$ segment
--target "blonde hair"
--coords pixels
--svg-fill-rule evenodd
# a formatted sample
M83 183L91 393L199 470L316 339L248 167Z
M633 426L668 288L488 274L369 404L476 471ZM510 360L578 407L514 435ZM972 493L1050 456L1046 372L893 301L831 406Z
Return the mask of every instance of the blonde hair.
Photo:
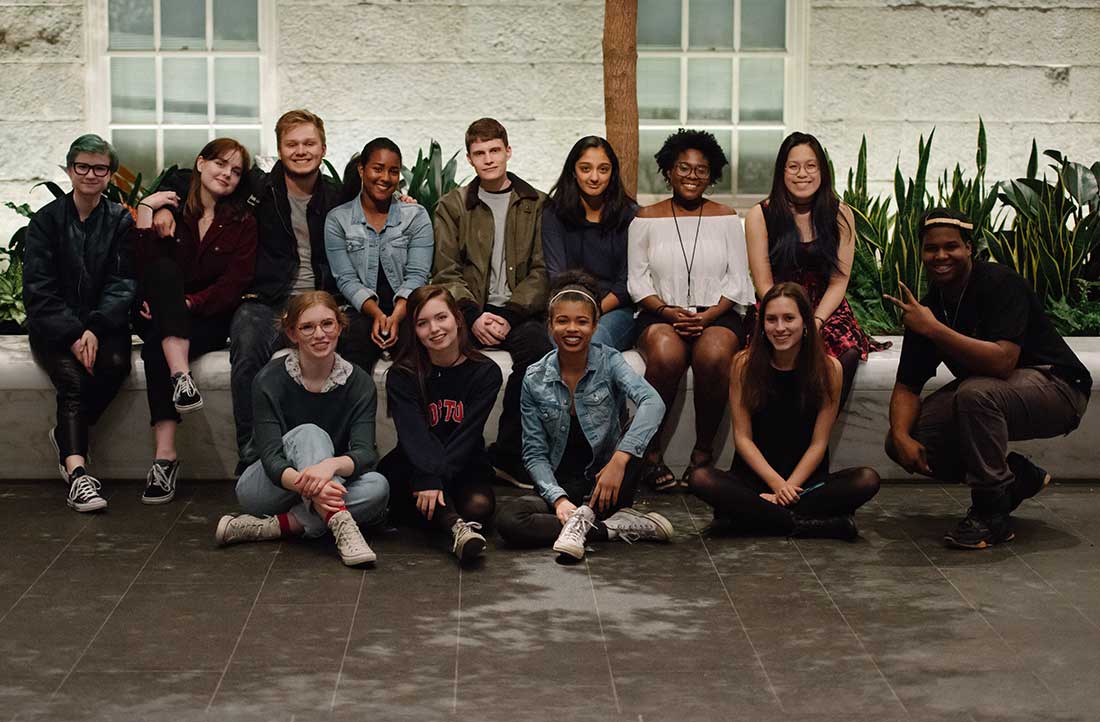
M322 145L326 145L326 134L323 120L315 114L305 109L295 109L286 112L279 118L275 126L275 131L277 143L281 143L281 139L284 133L288 131L292 127L303 124L312 124L318 131Z

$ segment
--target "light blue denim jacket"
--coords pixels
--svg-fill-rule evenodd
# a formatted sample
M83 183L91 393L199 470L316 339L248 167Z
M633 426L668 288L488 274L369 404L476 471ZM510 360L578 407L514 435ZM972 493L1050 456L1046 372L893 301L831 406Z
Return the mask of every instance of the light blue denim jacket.
M427 284L434 253L434 239L432 227L427 211L421 205L393 200L382 232L378 233L366 220L359 197L332 209L327 215L325 227L325 248L330 267L340 292L356 310L361 309L364 302L376 296L379 263L395 293L395 299L406 298L415 289Z
M594 342L589 349L586 371L577 384L575 406L578 423L592 449L592 462L586 470L586 475L593 479L618 449L640 458L659 427L666 408L656 390L630 367L619 351ZM522 384L521 407L524 464L534 481L538 493L550 504L567 493L555 479L555 471L561 462L568 438L570 423L570 392L562 380L556 349L528 367ZM627 397L637 406L633 421L625 434L621 433L620 419Z

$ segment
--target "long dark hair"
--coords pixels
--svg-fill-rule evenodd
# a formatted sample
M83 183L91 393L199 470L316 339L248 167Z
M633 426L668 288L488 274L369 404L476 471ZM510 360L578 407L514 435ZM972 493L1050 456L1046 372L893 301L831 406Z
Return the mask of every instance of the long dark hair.
M240 142L233 138L223 137L209 141L196 157L193 165L187 199L184 209L185 215L194 218L201 218L204 212L200 191L201 185L201 175L198 169L198 160L211 161L236 152L240 154L242 166L242 172L236 188L232 194L217 201L218 206L228 206L231 210L234 218L238 219L245 214L245 201L250 194L248 175L251 164L250 152Z
M400 345L392 369L398 369L414 377L417 381L421 403L427 413L427 379L432 369L432 363L427 350L415 335L416 323L421 310L428 301L438 298L443 300L456 322L457 337L460 354L472 361L490 361L485 355L475 349L470 341L464 318L451 292L441 285L425 285L414 290L406 300L406 315L402 322L401 332L406 340Z
M834 271L839 269L839 222L848 223L839 212L840 201L834 190L832 172L822 145L813 135L795 131L784 139L778 151L773 172L773 178L770 195L761 203L767 229L769 245L769 259L772 269L789 269L796 265L797 252L801 239L791 210L792 200L785 184L785 168L789 153L795 146L808 145L815 154L820 174L820 186L811 200L811 219L818 250L828 265Z
M774 349L765 332L765 316L768 304L775 299L783 297L794 300L803 322L804 333L794 367L798 371L801 411L818 410L827 401L832 401L830 365L814 319L813 308L805 291L798 283L785 282L774 285L762 298L754 334L741 367L740 381L742 403L751 415L766 406L770 399L770 375Z
M362 189L362 181L358 170L368 163L373 152L377 150L388 150L394 152L398 157L400 163L402 159L401 149L391 140L385 137L378 137L369 141L360 152L353 155L345 166L343 182L340 199L340 203L345 203L358 197Z
M582 201L582 194L576 179L575 166L585 152L593 148L603 149L610 161L611 171L608 185L604 192L599 225L604 233L620 229L629 224L633 217L634 200L626 194L621 181L619 160L612 146L605 138L593 134L581 138L574 144L567 157L558 180L550 191L549 204L560 220L567 226L578 228L584 224L586 216Z

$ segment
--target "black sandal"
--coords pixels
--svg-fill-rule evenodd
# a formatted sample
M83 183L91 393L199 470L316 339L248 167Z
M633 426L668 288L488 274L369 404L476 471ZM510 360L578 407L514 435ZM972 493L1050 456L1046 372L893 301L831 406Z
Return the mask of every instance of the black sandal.
M657 462L653 462L647 461L644 471L641 478L642 483L651 487L654 491L659 493L675 491L679 486L679 482L671 470L665 465L663 461Z
M693 472L697 469L713 465L714 461L712 452L707 452L707 457L706 461L699 463L690 460L681 477L676 483L677 488L685 490L689 488L690 484L690 478ZM695 455L696 450L694 448L691 456Z

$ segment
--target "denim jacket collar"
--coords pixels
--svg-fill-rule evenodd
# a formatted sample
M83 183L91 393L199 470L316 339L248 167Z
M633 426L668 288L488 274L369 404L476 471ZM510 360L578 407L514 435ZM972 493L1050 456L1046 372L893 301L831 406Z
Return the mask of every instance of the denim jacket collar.
M361 224L366 226L380 235L384 232L386 228L399 226L401 222L401 215L400 202L395 197L391 201L384 226L381 232L377 231L367 220L361 202L357 196L353 205L351 221L354 223Z
M561 379L561 371L559 359L559 353L556 349L549 356L544 368L543 383L548 384L560 383L564 384ZM604 347L598 343L591 343L587 354L585 371L578 383L578 388L582 381L598 368L600 360L605 352Z

